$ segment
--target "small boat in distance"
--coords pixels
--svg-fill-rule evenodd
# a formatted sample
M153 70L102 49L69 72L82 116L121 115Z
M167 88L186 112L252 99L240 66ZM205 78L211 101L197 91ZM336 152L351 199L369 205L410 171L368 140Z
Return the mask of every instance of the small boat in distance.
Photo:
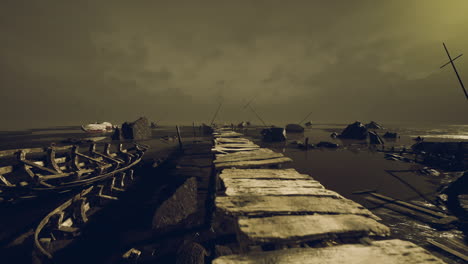
M110 123L109 122L97 123L97 122L92 124L82 125L81 128L82 130L88 133L106 133L111 132L114 130L114 126Z

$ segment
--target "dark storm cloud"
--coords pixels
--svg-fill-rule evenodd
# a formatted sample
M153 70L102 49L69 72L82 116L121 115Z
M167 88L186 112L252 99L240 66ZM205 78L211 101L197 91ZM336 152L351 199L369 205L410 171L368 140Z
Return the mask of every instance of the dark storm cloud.
M134 119L141 115L168 123L199 121L208 122L220 101L224 102L219 118L234 121L253 117L242 105L255 96L253 104L268 122L297 122L310 111L315 111L311 118L317 121L347 121L375 119L385 121L412 120L442 122L467 122L467 106L451 68L437 69L447 60L440 43L445 40L454 54L462 53L468 45L468 19L464 12L468 4L464 1L386 1L297 1L281 1L3 1L0 5L0 28L2 35L0 46L0 95L4 100L0 108L4 114L2 128L74 124L100 120L118 122ZM462 77L468 74L464 57L457 60Z

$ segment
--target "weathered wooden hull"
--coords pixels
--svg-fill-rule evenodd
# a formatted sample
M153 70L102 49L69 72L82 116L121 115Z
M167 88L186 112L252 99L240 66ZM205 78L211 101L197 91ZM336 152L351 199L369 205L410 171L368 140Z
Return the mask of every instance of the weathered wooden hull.
M32 199L46 195L63 193L82 188L92 185L110 178L131 168L140 162L147 147L145 147L135 144L134 148L125 151L120 144L117 153L109 153L110 145L106 144L103 154L95 150L96 145L92 143L89 153L85 154L78 152L78 146L53 147L45 149L24 149L5 151L0 152L0 157L4 157L10 155L16 155L17 160L17 164L0 168L0 201L5 202L15 202ZM30 160L25 155L29 153L39 153L45 150L46 154L45 161L39 160ZM57 158L55 155L57 150L71 150L65 156Z

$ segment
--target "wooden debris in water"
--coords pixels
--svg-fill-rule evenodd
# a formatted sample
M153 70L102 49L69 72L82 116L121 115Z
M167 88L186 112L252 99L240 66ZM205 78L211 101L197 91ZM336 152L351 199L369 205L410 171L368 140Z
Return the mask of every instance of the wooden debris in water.
M391 240L376 241L369 245L356 244L344 245L322 248L299 248L262 252L254 252L243 255L232 255L219 257L213 261L213 264L247 264L262 263L277 264L281 263L298 264L313 264L317 263L324 264L335 264L339 263L354 264L372 264L376 263L383 264L444 264L445 262L438 258L432 255L427 251L411 242L395 239Z
M427 239L428 242L433 245L463 260L468 262L468 246L462 241L457 239L451 238L441 238L437 239Z

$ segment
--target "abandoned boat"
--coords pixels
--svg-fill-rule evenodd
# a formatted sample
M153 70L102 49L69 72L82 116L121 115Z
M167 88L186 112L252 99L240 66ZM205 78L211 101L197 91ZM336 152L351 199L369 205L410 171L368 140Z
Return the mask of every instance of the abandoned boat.
M106 180L126 171L139 163L148 147L134 143L133 147L126 149L120 144L115 148L116 152L111 154L111 145L107 142L103 147L101 152L97 151L96 143L92 143L87 152L80 152L77 145L60 146L53 146L46 148L39 148L19 149L0 151L0 162L10 165L0 167L0 202L8 202L12 203L24 200L32 199L43 195L56 193L64 193L75 189L82 188L95 183Z
M82 130L88 133L106 133L111 132L114 130L114 126L110 123L108 122L104 122L102 123L98 123L83 125L81 127Z
M127 190L134 180L133 173L131 169L126 172L120 172L98 184L87 187L45 216L39 223L34 232L34 240L33 263L54 263L54 255L59 251L65 248L75 241L81 234L81 232L86 225L89 219L103 208L110 202L118 200L118 195Z
M304 131L304 127L299 124L287 124L285 129L286 129L287 134L288 133L303 133Z

